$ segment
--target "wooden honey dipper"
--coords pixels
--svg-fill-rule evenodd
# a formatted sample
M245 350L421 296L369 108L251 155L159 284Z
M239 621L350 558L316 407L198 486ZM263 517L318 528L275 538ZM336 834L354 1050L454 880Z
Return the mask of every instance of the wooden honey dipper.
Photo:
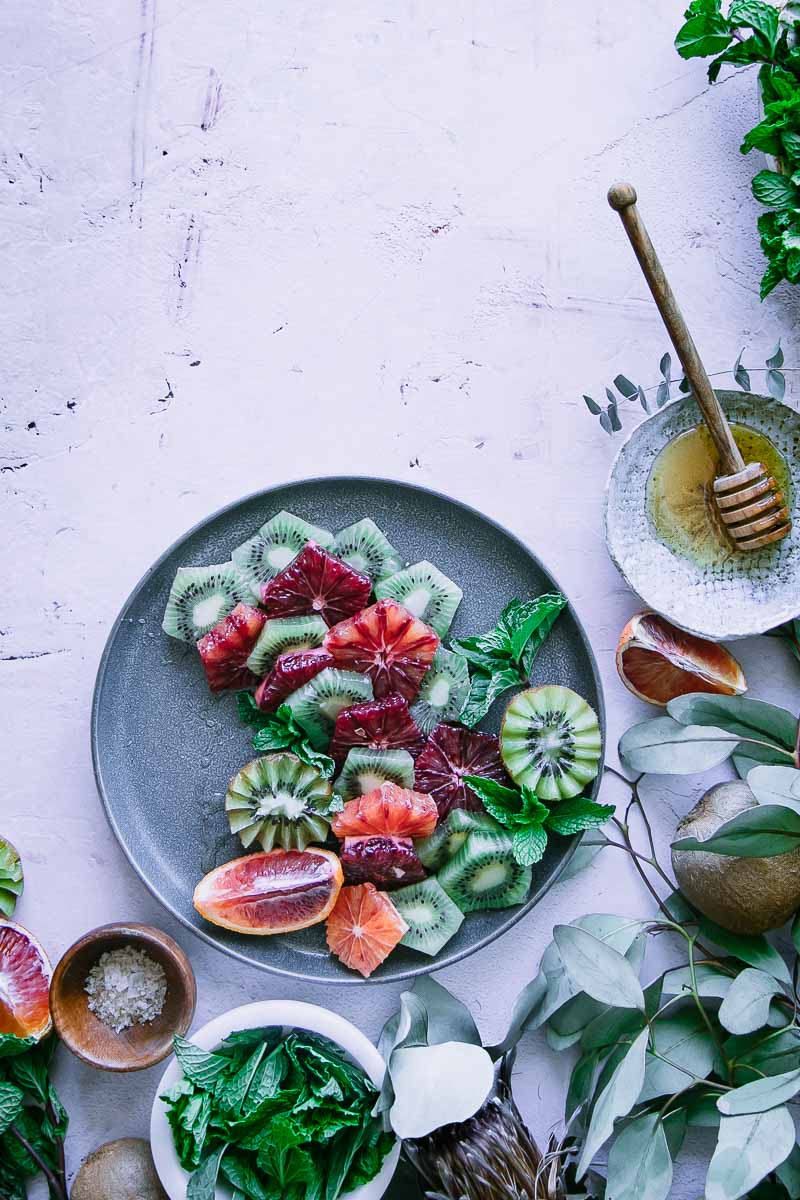
M616 183L608 192L609 205L618 212L706 425L718 454L723 474L715 479L713 489L718 513L735 548L742 551L756 550L784 538L792 528L789 513L777 483L761 463L745 463L700 357L636 205L637 193L630 183Z

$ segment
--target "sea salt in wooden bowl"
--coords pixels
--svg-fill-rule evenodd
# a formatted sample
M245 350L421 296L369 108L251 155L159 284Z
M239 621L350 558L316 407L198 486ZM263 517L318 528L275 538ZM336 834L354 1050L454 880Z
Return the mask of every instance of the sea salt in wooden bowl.
M52 978L50 1000L53 1020L58 1036L78 1058L95 1068L123 1072L143 1069L159 1063L171 1053L173 1034L185 1035L191 1025L196 1005L196 986L194 972L185 953L172 938L154 927L133 923L116 923L99 927L86 934L69 948L58 964ZM87 976L103 954L126 946L140 950L162 967L166 980L166 992L160 1013L150 1021L116 1032L91 1011L86 986Z

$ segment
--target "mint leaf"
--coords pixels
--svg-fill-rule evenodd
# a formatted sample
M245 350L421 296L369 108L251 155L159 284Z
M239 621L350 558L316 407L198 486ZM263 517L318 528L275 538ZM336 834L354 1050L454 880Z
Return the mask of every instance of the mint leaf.
M734 0L729 9L728 20L731 25L738 27L749 27L762 36L766 42L765 51L770 54L774 49L777 41L779 22L779 13L777 8L772 5L761 0Z
M516 830L513 835L513 855L516 861L524 866L531 866L541 860L545 851L547 843L547 832L541 824L531 824L525 829Z
M518 789L507 787L493 780L475 776L464 776L463 781L466 786L477 795L487 812L503 825L507 825L509 817L522 811L522 798Z
M19 855L14 846L4 838L0 837L0 917L12 918L17 901L22 893L24 884L22 867Z
M794 209L800 205L800 192L795 184L783 175L769 170L765 170L758 173L752 181L752 188L753 194L757 200L771 208L778 209Z
M173 1046L176 1057L186 1077L202 1089L207 1090L221 1075L229 1070L231 1065L228 1058L204 1050L179 1035L173 1037Z
M497 698L510 688L519 686L521 682L518 667L512 666L497 671L490 676L479 674L473 675L469 696L459 718L460 722L469 728L473 727L484 718Z
M281 705L275 713L266 713L258 709L251 694L247 692L239 692L237 698L240 715L245 722L258 729L253 738L253 747L259 754L287 750L293 753L302 761L316 768L327 778L332 778L335 772L335 764L332 758L314 748L305 732L297 723L288 705Z
M562 595L557 593L543 595L523 606L514 616L515 627L512 634L512 655L516 663L521 665L527 658L531 660L545 640L557 618L567 603L566 598ZM535 649L531 656L529 643L533 640ZM525 670L526 675L530 675L530 665Z
M612 816L615 810L614 805L603 805L585 797L578 797L562 801L549 811L545 823L546 829L565 836L602 825Z
M679 31L675 40L676 49L683 58L701 57L716 54L726 49L732 38L732 30L725 18L720 13L705 11L690 17Z
M15 1035L8 1033L0 1033L0 1059L25 1053L30 1048L36 1045L36 1039L31 1037L25 1038L20 1038Z
M214 1200L216 1193L216 1184L222 1158L228 1148L226 1143L214 1151L192 1175L189 1180L186 1193L187 1200Z
M24 1094L20 1088L10 1083L0 1083L0 1134L4 1133L7 1128L16 1120L22 1109Z

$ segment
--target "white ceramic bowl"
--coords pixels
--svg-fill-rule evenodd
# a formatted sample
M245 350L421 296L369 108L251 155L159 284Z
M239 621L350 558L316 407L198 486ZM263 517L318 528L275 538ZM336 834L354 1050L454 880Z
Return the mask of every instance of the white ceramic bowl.
M232 1010L212 1020L197 1032L189 1035L192 1041L203 1049L212 1051L232 1032L240 1029L279 1026L304 1030L324 1036L340 1046L380 1089L386 1067L378 1051L360 1030L340 1016L324 1008L297 1001L272 1000L253 1003ZM188 1176L179 1163L166 1115L166 1105L158 1098L181 1079L182 1071L174 1055L158 1085L152 1110L150 1131L152 1155L160 1179L171 1200L186 1200ZM399 1141L388 1154L378 1175L368 1183L347 1194L348 1200L380 1200L391 1182L400 1154ZM230 1200L232 1192L225 1184L216 1189L217 1200Z

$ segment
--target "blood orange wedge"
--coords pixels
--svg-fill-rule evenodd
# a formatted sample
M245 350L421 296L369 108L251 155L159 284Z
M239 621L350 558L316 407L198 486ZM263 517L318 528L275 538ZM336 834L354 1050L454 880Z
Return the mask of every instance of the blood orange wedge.
M382 750L391 749L407 749L413 756L420 752L425 743L424 738L411 715L407 701L401 696L393 695L378 701L370 701L345 709L337 716L334 734L330 748L330 754L339 761L346 756L350 748L356 746Z
M343 888L327 923L327 941L329 949L347 966L367 977L384 961L408 931L408 926L386 894L378 891L371 882Z
M393 837L428 837L434 830L438 818L436 805L431 796L400 787L390 782L384 782L380 787L367 794L349 801L340 812L334 814L332 818L332 829L338 837L360 837L377 834Z
M310 847L302 851L278 850L245 856L222 865L205 876L196 887L193 900L195 909L211 923L243 934L268 935L298 930L325 920L335 904L343 882L343 873L338 857L331 852Z
M240 602L229 614L198 641L197 646L203 664L210 689L215 692L234 686L245 686L253 678L247 666L247 660L254 648L266 620L265 615L255 607Z
M334 659L325 649L313 649L304 651L290 652L280 655L272 669L259 686L255 694L255 701L258 707L265 711L274 711L290 695L312 679L324 669L333 666Z
M375 697L380 699L395 692L410 701L416 697L423 679L431 664L439 644L438 634L401 605L390 599L384 599L330 629L323 644L341 668L368 674L372 678Z
M463 777L470 775L488 778L509 786L509 779L500 755L498 739L491 735L473 732L447 724L440 724L431 735L427 745L418 758L415 767L415 786L433 797L441 820L453 809L480 811L482 806L478 798L463 782Z
M290 564L262 587L262 603L270 617L283 617L300 614L318 614L331 626L354 614L366 605L372 588L369 576L361 574L328 553L315 542L310 540Z
M638 697L652 704L664 706L672 699L685 694L697 692L739 696L747 690L747 683L740 664L724 647L681 630L654 612L644 611L631 618L621 635L616 654L617 670L625 686Z
M426 871L416 853L412 839L408 837L389 837L381 835L363 837L346 837L340 855L346 883L351 884L370 882L385 890L391 890L422 881L426 876Z
M42 1039L50 1030L51 1023L49 1004L49 990L52 971L48 958L38 941L23 926L10 922L0 921L0 1035L10 1034L20 1038Z

